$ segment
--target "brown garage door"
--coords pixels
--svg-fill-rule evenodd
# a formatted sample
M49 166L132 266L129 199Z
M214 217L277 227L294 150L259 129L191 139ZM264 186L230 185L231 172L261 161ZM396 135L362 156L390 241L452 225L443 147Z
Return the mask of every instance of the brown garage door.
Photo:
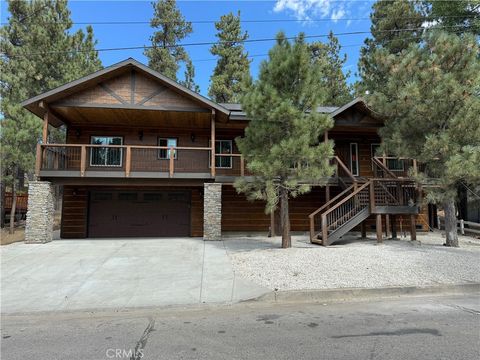
M94 191L90 192L88 233L88 237L159 237L190 236L190 191L171 191Z

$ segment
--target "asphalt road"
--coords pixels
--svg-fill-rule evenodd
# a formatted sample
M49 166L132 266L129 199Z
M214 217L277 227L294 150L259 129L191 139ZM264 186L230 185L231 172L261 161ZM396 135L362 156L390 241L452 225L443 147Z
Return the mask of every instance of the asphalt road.
M84 360L111 359L323 359L450 359L464 359L471 360L480 358L480 298L473 296L457 297L420 297L391 300L334 304L242 304L202 308L164 309L156 310L148 309L109 313L105 312L8 315L2 317L2 327L1 360L80 359Z

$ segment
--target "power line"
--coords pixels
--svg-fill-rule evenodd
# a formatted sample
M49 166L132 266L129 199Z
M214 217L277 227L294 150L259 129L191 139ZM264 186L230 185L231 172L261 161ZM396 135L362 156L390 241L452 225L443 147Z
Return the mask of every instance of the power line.
M49 54L63 54L61 53L69 54L82 53L94 51L98 52L134 50L155 48L155 46L152 45L148 46L139 46L123 47L105 48L90 50L72 50L48 51L44 52L14 55L11 57L30 56L35 56ZM245 43L252 43L261 42L276 41L277 37L269 38L249 39L238 41L222 41L206 42L184 43L173 45L167 45L161 48L189 47L190 46L202 46L220 44ZM390 33L394 33L423 30L424 31L462 27L462 28L467 29L468 27L461 25L455 25L451 26L441 26L429 28L422 27L416 28L382 30L377 32ZM352 32L345 32L335 34L331 33L335 36L363 35L370 34L370 31L356 31ZM316 35L305 35L304 38L309 39L329 37L331 34L320 34ZM284 38L287 40L293 40L297 38L297 36L292 36ZM3 51L1 54L6 55Z
M240 20L241 23L271 23L294 22L326 22L335 21L333 22L342 21L364 21L371 20L370 16L361 18L329 18L313 19L309 18L301 19L258 19ZM84 21L80 22L74 22L68 22L74 25L137 25L150 24L150 21L110 21L88 22ZM214 24L220 20L193 20L184 22L195 24ZM438 15L438 17L445 18L475 18L477 15ZM402 19L406 20L411 19L418 19L418 17L388 17L391 19ZM42 22L38 24L57 24L68 23L65 21L63 22ZM160 24L172 24L177 23L180 21L164 21ZM0 25L8 25L8 22L2 22ZM424 19L428 20L428 16Z

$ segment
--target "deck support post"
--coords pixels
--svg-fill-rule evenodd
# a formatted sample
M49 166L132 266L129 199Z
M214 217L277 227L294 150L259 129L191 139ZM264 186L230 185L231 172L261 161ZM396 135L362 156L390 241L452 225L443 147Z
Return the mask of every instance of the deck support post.
M45 112L43 118L44 120L43 125L42 138L42 142L43 144L47 144L48 142L48 129L50 112L48 108L44 105L43 105Z
M390 234L390 216L391 215L387 214L385 216L385 235L386 239L388 239Z
M414 215L410 215L410 227L411 241L415 241L417 240L416 233L416 216Z
M211 149L211 177L215 179L216 174L215 149L215 110L212 110L211 115L211 145L210 143Z
M395 215L391 215L391 228L392 238L393 240L397 240L398 239L397 236L396 223L396 219Z
M377 244L382 244L383 242L383 238L382 219L382 215L380 214L376 214L376 228Z
M361 239L365 239L367 238L366 231L367 233L366 225L366 221L364 220L361 224Z

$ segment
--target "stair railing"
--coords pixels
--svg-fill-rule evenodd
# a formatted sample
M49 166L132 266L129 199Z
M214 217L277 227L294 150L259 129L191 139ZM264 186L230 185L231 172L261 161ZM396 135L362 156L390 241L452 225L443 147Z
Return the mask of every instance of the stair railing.
M398 178L396 174L389 169L388 168L378 157L373 157L372 160L374 175L375 178L385 178L389 177L394 179Z
M357 179L355 177L348 168L338 156L334 156L334 158L333 158L337 165L336 175L339 182L341 181L344 185L345 187L345 183L341 178L339 174L339 168L340 168L344 171L347 176L351 180L354 187L355 188L357 187L358 183Z
M320 234L320 231L322 227L321 216L321 212L327 209L341 199L347 196L355 190L353 184L347 188L339 194L327 202L322 206L310 214L309 213L310 229L310 238L311 242L315 241L316 237Z
M322 236L322 245L329 246L328 235L340 228L347 222L363 210L370 207L370 181L364 184L321 214Z

